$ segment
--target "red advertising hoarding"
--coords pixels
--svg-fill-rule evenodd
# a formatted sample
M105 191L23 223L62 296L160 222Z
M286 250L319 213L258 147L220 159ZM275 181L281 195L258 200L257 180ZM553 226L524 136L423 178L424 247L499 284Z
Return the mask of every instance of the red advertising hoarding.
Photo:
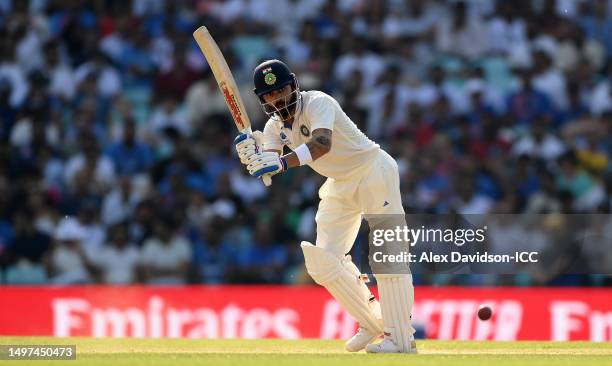
M180 337L203 338L349 338L357 325L322 288L314 286L239 286L129 287L80 286L76 287L0 287L0 335L90 336L99 337ZM436 339L551 340L577 340L612 341L612 289L504 288L416 287L413 318L417 326L423 327L427 338ZM481 321L476 318L477 307L482 303L491 305L494 314L490 321Z

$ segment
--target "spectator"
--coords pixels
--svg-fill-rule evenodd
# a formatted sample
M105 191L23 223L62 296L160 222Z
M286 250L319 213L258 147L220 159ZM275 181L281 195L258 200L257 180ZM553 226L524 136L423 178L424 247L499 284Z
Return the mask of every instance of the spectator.
M232 193L240 197L240 200L246 204L250 204L265 197L267 194L265 187L260 184L259 180L251 176L246 171L232 171L229 176Z
M0 140L7 140L14 125L16 121L17 117L17 108L13 107L10 102L10 98L12 91L12 87L10 81L5 78L0 77Z
M481 19L479 14L468 14L466 1L457 1L453 5L449 15L443 18L438 24L436 31L436 47L443 52L464 57L468 59L474 59L484 54L487 50L487 42L485 30L485 26Z
M106 284L124 285L136 283L138 279L138 272L140 260L140 254L138 248L131 243L129 241L125 224L118 224L110 228L109 233L109 241L101 247L98 251L94 252L87 256L87 262L88 266L98 273L101 281Z
M364 76L362 88L367 90L373 86L381 73L383 72L385 66L384 62L380 56L368 51L367 44L367 40L362 38L349 38L345 46L348 52L342 54L335 63L333 73L336 80L341 83L346 82L349 76L356 69L361 71Z
M558 115L555 121L557 125L562 125L568 122L572 122L586 118L589 114L588 105L583 101L580 89L580 85L576 83L571 83L567 85L568 102L567 107L559 111Z
M514 5L508 2L500 1L502 2L496 2L497 10L493 16L488 22L487 27L487 32L489 39L489 48L493 51L501 52L507 56L518 50L527 48L527 28L524 20L519 16L519 12Z
M607 130L605 118L597 120L593 119L580 120L576 123L569 124L564 127L561 132L564 138L572 147L576 152L577 157L579 161L590 173L595 175L604 173L609 164L609 151L606 146Z
M408 88L401 83L401 71L397 65L392 65L387 67L381 76L377 85L370 95L369 118L367 122L367 135L373 138L379 138L383 136L387 136L395 126L405 120L405 107L408 102L410 97Z
M521 207L526 202L527 202L532 195L539 190L540 182L540 178L537 174L535 160L526 155L523 155L518 158L517 165L513 172L514 180L514 184L516 188L517 197L520 201Z
M493 206L493 202L491 199L475 190L475 182L473 178L468 175L464 176L461 176L456 179L454 183L457 195L451 200L452 210L460 214L485 214L489 213Z
M129 46L130 33L134 31L131 26L129 16L124 15L115 20L115 28L113 32L104 36L100 41L99 47L102 52L116 62L120 62L121 58L123 54Z
M44 52L46 67L49 71L49 93L64 103L69 102L74 97L76 90L76 80L72 69L61 57L59 47L57 41L48 41L44 47Z
M234 267L232 272L232 276L235 281L241 283L280 283L282 279L281 274L281 270L287 263L287 251L283 246L275 242L272 231L272 226L264 222L259 222L256 229L253 244L236 252L233 261Z
M556 160L566 149L563 142L556 136L546 131L546 119L542 117L534 122L530 133L519 140L513 147L513 153L517 156L526 155L534 158L546 160Z
M402 25L403 31L406 35L414 37L427 37L433 30L440 14L440 7L433 2L429 1L424 2L410 2L406 3L407 8L407 17Z
M432 155L425 155L419 160L416 175L418 178L415 189L415 199L419 209L429 213L445 212L448 207L444 207L445 200L450 193L450 183L448 177L435 170L435 162Z
M546 94L554 104L555 109L560 110L567 108L568 104L566 92L567 89L564 75L561 71L554 67L551 57L544 51L539 50L534 53L534 64L533 85L535 89Z
M586 33L587 38L595 40L604 46L607 57L612 56L612 21L609 17L608 6L608 0L595 0L592 2L584 2L581 6L581 15L579 19L579 23ZM592 8L588 9L590 5Z
M51 237L42 232L35 227L35 223L31 220L35 213L25 208L16 213L14 219L14 235L9 248L10 253L9 255L15 263L24 260L34 264L40 264L45 254L51 246Z
M559 190L571 193L575 200L573 207L574 210L581 211L593 209L603 202L603 188L588 175L585 170L580 167L575 153L571 151L558 158L558 162L560 169L560 173L557 179L557 186Z
M86 237L84 229L78 221L74 218L66 217L59 222L54 235L54 243L52 248L45 260L45 262L51 283L58 284L83 284L91 282L91 277L86 265L87 261L84 257L85 253L82 246Z
M191 254L189 245L186 238L179 233L180 228L169 218L159 219L156 225L154 235L144 242L141 255L141 260L145 281L147 284L184 284L187 280L187 276Z
M572 25L568 31L561 35L559 45L553 58L555 65L561 72L568 73L578 66L578 62L588 62L593 69L597 70L602 67L605 59L605 50L599 42L593 39L587 39L584 30L576 25Z
M189 124L194 127L203 121L206 117L214 114L225 113L227 107L223 96L218 91L219 89L216 80L212 75L212 73L208 73L207 77L193 83L187 91L185 102L186 113ZM202 103L202 101L206 101L206 103Z
M10 83L9 107L18 108L22 106L27 96L29 89L29 85L27 80L25 71L21 68L15 58L15 45L5 41L0 60L0 79Z
M151 119L151 128L154 133L159 134L166 128L172 128L178 130L183 136L187 136L191 133L191 128L185 112L174 97L166 96L162 101L159 107L155 111Z
M88 186L96 193L102 193L108 190L115 181L115 169L112 161L107 157L100 154L98 143L91 137L86 137L81 142L81 152L68 160L65 169L64 178L66 185L70 188L74 188L77 180L81 181L84 180L88 182Z
M100 206L98 200L82 200L81 204L78 211L78 218L85 236L81 243L81 246L88 255L95 253L103 246L106 241L106 230L100 219Z
M558 198L557 189L555 182L555 175L548 171L542 171L539 176L539 189L534 194L530 196L527 203L526 212L531 213L543 214L544 213L557 213L561 211L561 203Z
M111 226L127 220L132 216L135 209L138 204L142 199L140 192L134 189L130 176L121 176L118 183L119 185L105 196L102 205L102 222L107 226Z
M230 273L231 252L228 248L230 245L223 241L222 233L219 229L224 227L223 219L213 218L209 223L202 225L199 235L199 240L196 240L193 246L193 256L192 261L198 282L210 284L218 284L229 280L228 275Z
M127 40L119 55L118 63L121 67L123 73L126 86L132 88L141 86L148 89L152 84L152 80L155 70L154 62L152 56L149 51L149 47L148 36L142 26L134 32L129 32Z
M183 100L187 91L193 82L201 78L201 74L187 63L186 56L186 48L179 48L175 51L174 64L172 68L157 75L154 81L154 88L157 94L155 100L160 101L166 98L175 98L181 100Z
M106 98L113 97L118 94L122 86L122 82L121 77L117 70L112 65L106 56L102 53L98 52L91 61L89 61L79 66L75 71L75 77L78 84L81 84L89 78L94 81L98 92L102 98Z
M608 77L600 81L592 90L590 96L590 102L589 106L591 114L598 117L603 115L604 113L612 110L612 88L610 78L609 78L612 74L612 62L608 62L606 69Z
M511 118L521 124L531 124L536 117L541 116L549 116L553 114L553 106L549 97L535 88L533 82L533 72L529 69L521 69L517 71L520 78L520 86L518 90L510 95L507 102L507 110Z
M136 136L136 126L133 119L127 119L123 125L122 140L112 145L107 149L106 154L112 159L117 175L132 175L144 173L153 165L154 159L153 152L147 144L138 140Z

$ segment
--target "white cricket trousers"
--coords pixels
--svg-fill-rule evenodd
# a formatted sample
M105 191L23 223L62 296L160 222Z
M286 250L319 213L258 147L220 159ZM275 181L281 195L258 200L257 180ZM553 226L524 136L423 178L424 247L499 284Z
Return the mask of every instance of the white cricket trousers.
M356 172L353 179L343 180L336 180L329 177L319 190L320 201L315 219L317 229L316 246L324 248L342 258L351 250L359 230L363 214L404 214L401 199L398 165L390 155L380 148L378 154L368 165L364 166L362 172Z

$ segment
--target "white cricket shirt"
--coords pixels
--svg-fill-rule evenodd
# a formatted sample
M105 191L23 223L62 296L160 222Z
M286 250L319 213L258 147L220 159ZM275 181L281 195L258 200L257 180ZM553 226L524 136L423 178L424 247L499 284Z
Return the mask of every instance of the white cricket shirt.
M319 128L324 128L332 130L332 146L330 151L318 159L307 164L318 173L324 176L338 180L348 179L359 175L375 158L379 150L379 145L368 138L343 111L337 101L330 96L320 91L306 91L300 93L302 97L302 102L291 127L285 127L282 121L272 118L268 120L264 128L264 149L282 150L283 146L287 146L292 150L311 139L312 131Z

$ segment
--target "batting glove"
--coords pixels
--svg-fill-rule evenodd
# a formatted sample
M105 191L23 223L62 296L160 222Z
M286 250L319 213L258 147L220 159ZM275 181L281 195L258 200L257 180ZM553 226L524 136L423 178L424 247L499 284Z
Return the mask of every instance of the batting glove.
M251 134L242 133L235 138L234 143L237 152L241 162L244 165L248 165L251 161L254 155L262 151L263 132L259 131L255 131Z
M250 174L255 177L260 177L265 174L272 176L281 172L285 171L287 168L287 164L286 160L277 153L269 151L256 154L250 158L250 163L246 166Z

